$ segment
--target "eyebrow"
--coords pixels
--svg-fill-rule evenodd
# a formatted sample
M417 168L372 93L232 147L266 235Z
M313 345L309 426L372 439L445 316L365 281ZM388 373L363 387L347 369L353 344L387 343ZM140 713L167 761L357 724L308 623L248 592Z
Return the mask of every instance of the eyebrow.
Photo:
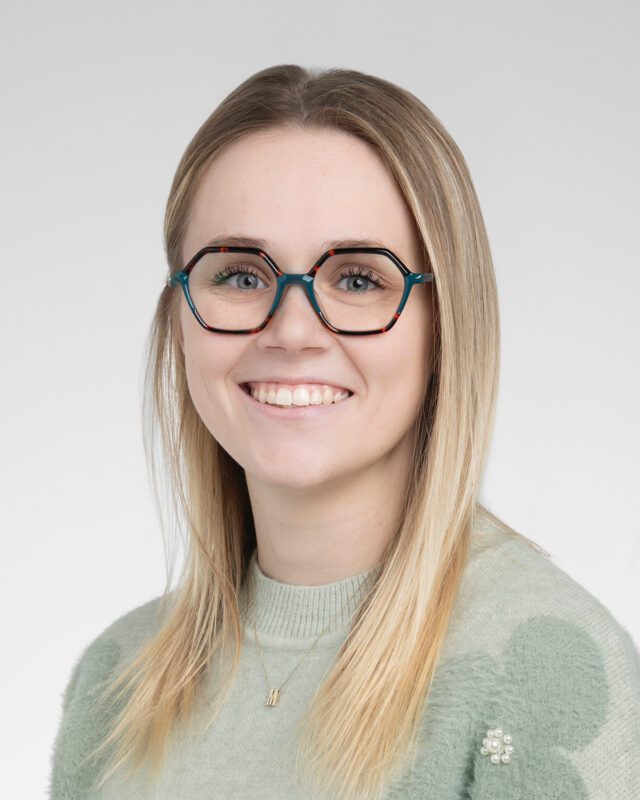
M205 246L222 246L226 245L244 247L254 247L267 252L269 248L266 241L262 239L237 234L236 235L216 236L206 242ZM321 244L320 249L324 252L331 249L345 247L343 248L370 247L386 248L386 245L377 240L371 239L360 239L353 238L349 239L331 240Z

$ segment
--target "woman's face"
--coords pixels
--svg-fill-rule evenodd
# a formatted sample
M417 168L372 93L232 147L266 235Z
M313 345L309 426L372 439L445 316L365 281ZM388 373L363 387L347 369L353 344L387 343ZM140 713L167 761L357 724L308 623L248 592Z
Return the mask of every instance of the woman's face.
M301 285L289 286L271 321L258 333L241 335L212 333L199 326L181 294L179 334L191 398L205 425L222 447L257 481L291 488L320 487L366 470L391 471L407 453L427 374L433 321L431 284L414 287L397 323L387 333L363 336L344 336L328 330L314 312ZM183 247L184 264L213 237L244 236L265 240L265 250L285 273L306 273L333 240L377 240L396 254L413 272L425 271L413 219L397 186L374 151L358 138L339 131L283 128L248 136L228 146L211 164L196 191ZM257 402L240 387L246 382L288 377L294 385L303 376L354 392L348 400L289 412Z

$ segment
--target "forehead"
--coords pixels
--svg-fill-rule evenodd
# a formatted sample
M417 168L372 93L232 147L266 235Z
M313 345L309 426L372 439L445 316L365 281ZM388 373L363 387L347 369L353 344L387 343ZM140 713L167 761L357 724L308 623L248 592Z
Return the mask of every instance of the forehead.
M369 145L352 135L336 130L313 130L294 128L278 128L270 131L248 135L226 147L207 168L201 179L193 199L185 239L183 257L187 259L214 237L229 235L242 235L263 239L270 254L276 259L317 258L322 243L339 239L376 239L408 261L416 257L418 244L413 218L395 181L379 157Z

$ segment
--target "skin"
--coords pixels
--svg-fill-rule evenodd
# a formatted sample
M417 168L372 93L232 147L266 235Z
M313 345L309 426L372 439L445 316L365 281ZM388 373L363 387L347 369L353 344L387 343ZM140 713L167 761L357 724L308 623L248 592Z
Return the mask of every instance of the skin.
M313 586L343 580L376 566L401 514L401 490L408 466L413 425L419 410L423 386L431 370L429 357L433 328L432 284L415 287L398 321L388 333L368 336L342 336L327 329L313 311L301 286L290 286L270 323L259 334L233 335L208 332L198 324L181 293L178 335L184 355L190 395L199 414L214 438L245 470L256 531L258 565L267 576L288 584ZM285 272L306 272L324 250L324 241L349 238L378 239L414 271L425 271L412 216L397 185L376 153L360 139L341 131L282 128L250 135L228 146L207 169L195 195L183 247L184 264L213 236L234 234L264 238L267 252ZM314 418L276 419L250 407L236 384L277 374L326 376L330 382L355 392L344 407Z

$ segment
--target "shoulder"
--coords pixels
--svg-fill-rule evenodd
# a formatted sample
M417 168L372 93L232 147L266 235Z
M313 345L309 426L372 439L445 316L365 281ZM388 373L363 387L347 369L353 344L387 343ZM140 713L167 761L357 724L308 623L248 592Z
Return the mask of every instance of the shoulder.
M122 660L134 654L144 643L157 626L162 607L162 596L158 596L134 608L118 617L87 643L77 657L66 685L63 696L63 709L67 708L72 699L90 688L100 679L111 673Z
M618 621L607 607L542 551L531 546L526 539L505 537L502 541L475 553L468 566L452 626L452 646L470 659L481 659L489 685L475 731L474 790L471 796L479 800L511 791L515 797L553 798L560 789L573 798L602 797L630 798L640 796L640 654L630 634ZM513 737L513 755L507 763L492 764L491 754L479 751L488 732L497 728Z
M538 617L556 617L574 625L588 628L589 632L606 651L614 650L622 654L635 647L629 633L602 602L553 560L552 556L537 544L521 536L502 535L486 544L475 545L462 582L457 612L459 620L463 623L469 615L483 615L490 621L502 622L504 631L511 631L520 624Z
M452 645L456 651L481 652L491 657L498 673L517 682L519 691L531 695L532 701L538 702L538 695L553 696L566 707L572 697L576 703L588 703L594 714L599 707L602 716L627 709L625 716L629 725L635 725L634 735L640 735L640 657L637 645L629 632L603 603L562 568L544 550L525 538L506 536L495 544L477 551L469 563L451 625Z
M62 694L62 715L50 756L49 796L54 800L67 800L90 797L92 783L97 773L93 767L84 765L83 760L100 741L102 733L106 730L115 706L108 709L100 707L98 700L103 688L113 676L117 667L126 659L134 655L156 629L163 609L163 596L159 596L118 617L87 644L76 659Z

